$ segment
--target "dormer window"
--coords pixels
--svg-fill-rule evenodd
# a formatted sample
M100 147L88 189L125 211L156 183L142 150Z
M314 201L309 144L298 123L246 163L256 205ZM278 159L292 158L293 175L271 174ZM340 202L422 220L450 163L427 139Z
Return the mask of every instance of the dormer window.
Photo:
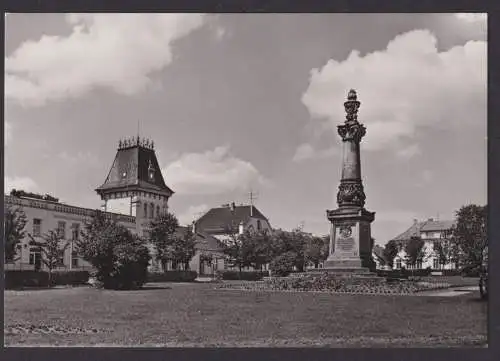
M151 160L149 160L148 171L148 180L152 182L154 182L155 172L154 168L152 164Z

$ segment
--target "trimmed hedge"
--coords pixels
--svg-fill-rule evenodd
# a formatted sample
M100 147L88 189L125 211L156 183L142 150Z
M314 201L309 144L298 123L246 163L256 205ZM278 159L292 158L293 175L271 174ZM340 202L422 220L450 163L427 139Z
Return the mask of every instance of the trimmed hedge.
M269 276L267 271L243 271L243 272L228 270L222 271L216 271L216 278L224 280L239 280L254 281L258 281L265 277Z
M23 270L5 270L5 289L13 289L27 287L48 287L49 281L49 274L45 271ZM87 283L89 278L89 271L54 271L52 274L52 285L83 285Z
M193 282L197 277L197 271L181 270L169 270L171 271L148 273L148 282Z
M376 274L381 277L392 278L402 278L406 279L409 277L425 277L431 275L432 270L429 268L425 269L420 269L410 270L406 269L388 270L376 270Z
M56 272L52 272L52 281L54 285L83 285L87 283L91 274L87 271L58 271Z

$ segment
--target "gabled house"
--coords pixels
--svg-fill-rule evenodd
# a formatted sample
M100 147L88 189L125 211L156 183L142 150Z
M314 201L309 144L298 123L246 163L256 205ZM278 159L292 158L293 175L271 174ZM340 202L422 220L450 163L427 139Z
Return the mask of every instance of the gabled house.
M219 245L224 247L232 237L236 236L245 232L257 232L264 231L273 232L269 220L253 205L236 205L235 202L211 209L193 223L193 231L201 233L217 240ZM220 252L215 252L210 249L200 249L200 254L204 256L200 260L200 267L205 269L207 266L203 265L205 257L218 257L218 262L222 262L219 260ZM244 270L252 270L252 267L245 267ZM220 270L220 263L216 264ZM212 240L210 244L214 244ZM223 268L227 268L226 264Z
M434 244L448 240L455 225L455 221L445 220L435 220L431 218L429 220L423 221L414 220L413 224L406 230L392 239L398 243L400 250L394 261L394 268L399 269L403 267L408 268L406 260L405 245L408 241L414 237L421 238L424 242L424 251L425 255L423 260L416 265L416 268L430 268L435 270L442 269L453 269L457 267L453 262L449 262L446 264L440 264L439 257L434 250Z
M211 209L194 222L194 229L214 237L224 242L232 235L241 234L247 231L251 232L266 231L272 232L272 229L269 220L253 205L236 205L234 202L217 208Z

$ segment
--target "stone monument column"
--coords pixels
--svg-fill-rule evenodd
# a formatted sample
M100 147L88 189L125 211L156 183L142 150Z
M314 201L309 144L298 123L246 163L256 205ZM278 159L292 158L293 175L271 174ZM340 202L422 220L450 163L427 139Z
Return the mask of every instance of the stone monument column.
M329 255L325 263L325 270L353 271L366 272L375 268L375 264L371 255L373 246L371 240L371 223L374 219L375 213L367 211L364 207L366 198L361 178L360 145L361 139L366 135L366 127L358 122L357 115L360 103L354 90L349 90L348 98L344 105L346 112L346 120L344 124L338 126L338 133L342 139L343 149L341 178L337 196L338 209L327 211L327 218L331 223L331 229Z

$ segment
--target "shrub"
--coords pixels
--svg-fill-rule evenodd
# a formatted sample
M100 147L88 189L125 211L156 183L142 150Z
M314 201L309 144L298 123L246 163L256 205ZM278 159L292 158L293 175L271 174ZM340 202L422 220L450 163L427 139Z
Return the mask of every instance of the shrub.
M26 287L49 287L49 274L45 271L21 270L5 270L5 289L12 289ZM88 281L90 276L88 271L59 271L55 272L52 272L52 286L57 285L85 285Z
M125 227L106 217L103 213L97 212L91 220L85 224L85 229L81 232L82 237L77 243L77 248L83 259L90 263L96 270L93 275L94 284L109 289L136 289L141 287L147 280L147 269L150 258L149 251L144 240L133 234Z
M52 281L54 285L83 285L87 283L91 274L87 271L57 271L52 273Z
M441 274L444 276L459 276L461 275L461 271L456 269L447 269L443 270L437 270L443 273Z
M226 270L222 271L216 271L216 278L219 277L223 280L237 280L256 281L260 280L268 275L268 271L246 271L242 272L230 270Z
M269 266L272 276L276 276L281 277L288 276L293 270L296 258L296 254L293 252L287 252L278 256L272 260Z
M150 273L148 275L148 282L193 282L197 277L196 271L182 270L173 270L169 271Z
M47 287L49 280L48 273L39 271L27 270L5 270L5 289L12 289L26 287Z

